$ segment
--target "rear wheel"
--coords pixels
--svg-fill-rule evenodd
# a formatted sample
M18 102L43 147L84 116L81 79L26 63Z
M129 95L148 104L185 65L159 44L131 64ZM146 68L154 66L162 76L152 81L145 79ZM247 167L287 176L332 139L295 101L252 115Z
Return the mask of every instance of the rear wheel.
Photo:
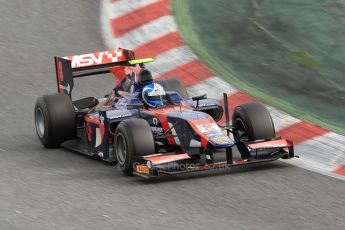
M169 78L165 79L157 81L157 83L161 84L164 87L165 91L171 91L179 93L182 98L186 100L188 99L188 94L186 89L181 80L176 78Z
M36 132L40 141L45 147L50 148L54 148L59 146L63 142L75 138L76 134L76 117L73 105L71 100L68 95L62 94L51 94L39 97L36 102L34 114Z
M137 162L133 161L136 156L141 156L153 154L155 153L155 144L153 134L149 125L145 120L136 118L132 118L127 120L122 121L117 127L114 137L114 147L116 155L118 167L119 167L121 171L127 175L133 175L133 165Z

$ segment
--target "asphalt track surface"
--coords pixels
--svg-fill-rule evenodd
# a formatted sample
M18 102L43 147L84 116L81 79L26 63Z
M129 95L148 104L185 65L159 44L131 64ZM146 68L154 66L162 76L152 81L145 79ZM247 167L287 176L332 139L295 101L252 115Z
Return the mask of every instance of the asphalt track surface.
M1 35L0 114L0 229L193 229L342 229L345 225L345 182L340 180L302 169L280 162L231 169L225 172L206 172L179 176L158 178L150 181L135 177L126 177L116 170L114 166L64 149L48 150L41 146L34 131L33 114L34 103L38 95L57 91L52 56L57 55L77 54L104 49L99 30L99 6L97 1L76 0L72 1L35 0L29 1L19 0L1 1L0 14ZM95 96L100 96L111 90L112 77L92 77L86 80L78 80L79 88L74 95L80 97L91 92Z

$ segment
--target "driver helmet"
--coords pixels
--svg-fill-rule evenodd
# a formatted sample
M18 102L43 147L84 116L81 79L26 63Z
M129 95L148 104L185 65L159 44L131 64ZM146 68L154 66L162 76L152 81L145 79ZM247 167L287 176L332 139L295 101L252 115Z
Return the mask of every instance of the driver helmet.
M166 93L162 85L161 85L157 83L150 83L143 88L142 93L142 98L145 104L152 108L158 108L166 104Z

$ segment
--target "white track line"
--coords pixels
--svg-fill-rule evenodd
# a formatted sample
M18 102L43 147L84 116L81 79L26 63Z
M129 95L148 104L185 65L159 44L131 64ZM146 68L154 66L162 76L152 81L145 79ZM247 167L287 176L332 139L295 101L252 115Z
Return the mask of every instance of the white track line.
M276 109L268 105L266 105L266 107L269 111L272 117L275 127L276 130L279 130L285 128L294 124L300 122L300 120L291 116L288 114L282 111Z
M345 164L345 137L334 133L328 133L324 135L319 136L307 141L302 144L295 147L295 153L301 157L293 163L300 165L301 166L308 165L308 168L313 168L317 170L332 172L341 166Z
M285 160L279 160L282 162L289 163L287 164L293 165L297 167L306 169L307 170L322 174L328 176L336 178L345 181L345 176L340 175L336 174L331 171L326 169L321 164L321 167L317 167L317 165L314 165L313 162L308 161L303 158L291 158L293 159Z
M193 60L197 60L197 58L194 54L188 47L184 46L179 46L181 47L174 48L157 56L156 57L154 62L146 64L146 67L151 71L154 78L165 73L170 71Z
M122 0L112 3L108 0L105 0L105 5L107 5L106 10L107 10L106 14L107 14L109 19L114 19L122 16L132 12L133 11L149 5L156 2L158 2L161 0Z
M109 18L110 12L110 8L109 4L111 4L109 0L101 0L100 5L100 19L101 29L100 27L102 37L106 47L110 49L114 49L116 44L113 38L113 33L112 35L110 16Z
M188 88L189 95L192 96L200 95L206 93L208 97L209 98L213 98L218 100L222 100L223 98L223 93L227 93L229 96L235 93L240 92L238 90L220 78L218 77L212 77L197 84Z
M114 38L111 31L110 20L101 19L102 23L104 23L104 27L108 27L106 26L109 25L108 29L103 29L102 31L103 38L108 48L114 49L120 47L128 49L134 49L157 38L165 35L171 32L177 31L177 27L173 17L171 16L164 16L155 20L143 25L125 34L117 39Z

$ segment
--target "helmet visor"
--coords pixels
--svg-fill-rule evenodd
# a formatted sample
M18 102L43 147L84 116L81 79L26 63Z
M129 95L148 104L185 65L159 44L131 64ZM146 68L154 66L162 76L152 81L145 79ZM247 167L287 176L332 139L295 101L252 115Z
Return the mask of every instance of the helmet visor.
M157 95L155 96L147 96L147 99L150 101L159 102L163 102L161 103L166 104L166 95Z
M147 96L148 99L151 100L155 101L166 100L166 95L157 95L155 96Z

